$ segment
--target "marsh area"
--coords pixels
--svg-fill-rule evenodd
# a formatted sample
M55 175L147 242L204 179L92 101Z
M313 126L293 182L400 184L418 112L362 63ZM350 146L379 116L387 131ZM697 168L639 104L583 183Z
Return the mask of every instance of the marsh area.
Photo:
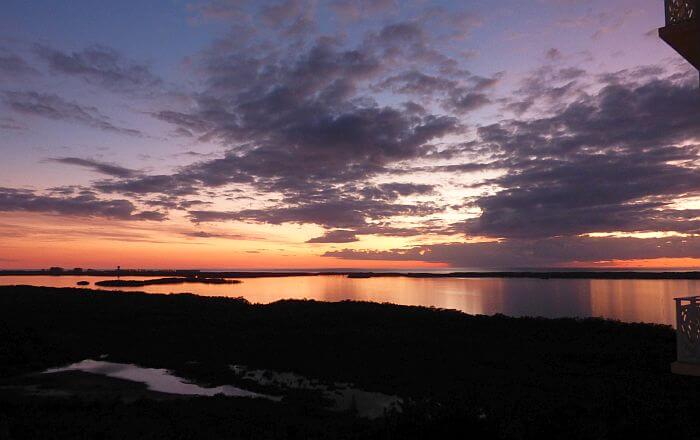
M580 438L609 438L621 435L663 436L672 431L682 438L699 433L700 384L696 379L669 374L669 365L675 358L675 332L670 326L626 323L597 319L551 319L469 315L456 311L360 302L281 301L257 305L241 299L29 287L0 287L0 412L0 431L7 438L45 438L48 432L56 438L319 438L451 438L459 436L498 438L548 438L574 432ZM224 395L172 397L115 377L99 396L39 395L16 392L36 373L90 359L96 360L107 353L105 361L167 371L189 383L208 388L231 386L261 395L276 396L286 379L286 390L281 401ZM325 394L336 384L352 384L352 388L402 399L400 410L390 409L378 418L360 417L357 405L339 412ZM322 386L291 386L302 377ZM85 378L72 377L77 387ZM129 399L120 393L129 388Z

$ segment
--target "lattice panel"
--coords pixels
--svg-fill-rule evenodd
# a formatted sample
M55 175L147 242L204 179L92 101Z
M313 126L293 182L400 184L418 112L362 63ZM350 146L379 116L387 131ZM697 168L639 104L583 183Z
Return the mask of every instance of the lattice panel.
M678 354L679 360L687 362L700 362L700 303L692 303L681 307L678 322Z
M697 0L666 0L666 16L668 25L672 25L695 21L697 20L698 9L697 4Z

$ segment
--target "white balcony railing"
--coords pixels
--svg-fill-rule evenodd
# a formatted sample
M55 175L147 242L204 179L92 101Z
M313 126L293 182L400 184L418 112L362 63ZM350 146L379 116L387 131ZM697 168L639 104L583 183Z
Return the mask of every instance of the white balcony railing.
M673 26L690 22L694 22L698 20L698 0L665 0L666 18L666 26Z
M677 338L677 350L678 362L689 364L700 364L700 296L693 296L695 297L676 298Z

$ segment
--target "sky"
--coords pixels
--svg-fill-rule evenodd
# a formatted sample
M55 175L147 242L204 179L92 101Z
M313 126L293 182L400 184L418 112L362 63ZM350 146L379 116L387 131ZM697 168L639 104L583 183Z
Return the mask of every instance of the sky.
M700 100L697 72L659 39L656 30L665 23L662 0L431 1L427 0L199 0L108 1L4 0L0 11L0 268L85 267L248 269L498 269L551 267L700 268Z

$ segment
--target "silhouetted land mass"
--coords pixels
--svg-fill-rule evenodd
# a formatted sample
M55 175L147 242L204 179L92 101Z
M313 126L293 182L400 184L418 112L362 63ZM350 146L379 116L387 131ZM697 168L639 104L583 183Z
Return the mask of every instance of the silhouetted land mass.
M145 438L192 439L394 439L502 438L509 439L695 438L700 431L700 379L669 374L669 365L675 358L675 332L668 326L622 323L598 319L548 319L471 316L456 311L355 302L281 301L266 305L253 305L242 299L208 298L186 294L162 295L19 286L0 288L0 375L5 385L27 382L26 374L108 353L110 361L173 370L177 375L209 385L238 384L262 393L270 390L244 382L229 369L230 364L297 373L307 377L352 383L363 389L404 397L404 410L373 421L325 410L311 394L288 396L281 402L226 397L174 399L170 400L23 396L11 391L0 392L0 439L38 438L103 439Z
M123 280L119 279L115 280L108 280L95 282L95 285L103 287L140 287L152 285L170 285L190 283L209 284L236 284L242 281L219 278L191 277L184 278L182 277L170 277L168 278L164 278L145 280Z
M550 279L684 279L693 280L700 279L700 271L653 272L637 271L527 271L469 272L433 273L429 272L417 273L388 272L329 271L311 272L246 272L228 271L222 272L179 270L93 270L77 270L0 270L0 276L64 275L99 276L124 276L175 277L202 278L206 279L217 278L250 278L340 275L356 278L389 277L430 278L527 278Z
M226 271L228 272L217 272L193 270L161 270L139 269L107 270L95 270L91 269L81 270L55 270L56 268L41 270L0 270L0 276L30 276L41 275L64 276L127 276L168 277L186 277L209 278L247 278L311 276L327 274L344 274L346 273L334 272L325 273L317 272L266 272L262 271L248 272Z
M374 275L371 273L350 273L346 276L349 278L356 279L363 279L370 278Z
M568 271L564 272L554 271L520 271L518 272L461 272L439 273L399 273L355 272L348 273L348 277L357 278L388 277L429 278L526 278L549 279L687 279L691 280L700 279L700 272L650 272L628 271Z

